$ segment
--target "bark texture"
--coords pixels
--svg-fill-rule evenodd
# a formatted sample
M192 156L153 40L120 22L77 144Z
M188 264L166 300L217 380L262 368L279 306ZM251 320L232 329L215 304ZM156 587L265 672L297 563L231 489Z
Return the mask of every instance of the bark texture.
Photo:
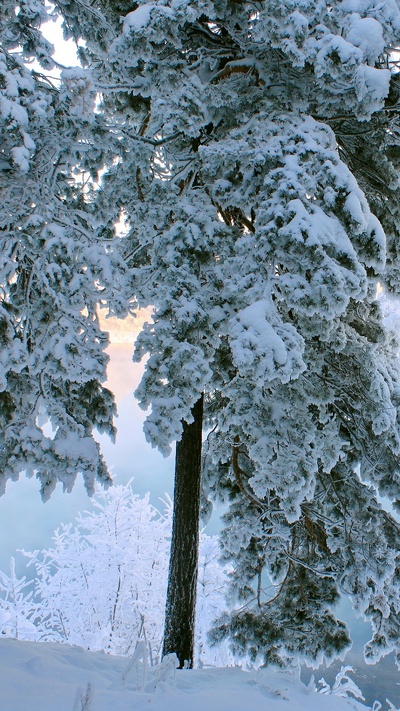
M183 423L183 436L176 446L174 502L173 522L164 636L163 655L175 652L179 660L179 668L186 666L193 668L195 615L198 563L200 500L203 406L203 397L201 397L192 409L194 420L191 424Z

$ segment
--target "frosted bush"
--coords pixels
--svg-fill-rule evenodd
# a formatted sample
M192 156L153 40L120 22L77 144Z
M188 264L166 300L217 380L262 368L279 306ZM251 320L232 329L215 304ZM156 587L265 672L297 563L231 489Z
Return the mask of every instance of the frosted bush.
M8 636L61 642L81 646L89 650L121 655L137 654L138 649L146 648L150 666L160 662L169 557L172 511L169 497L165 498L163 514L150 504L149 493L142 498L132 492L131 485L112 486L107 492L99 488L94 501L94 510L79 514L75 523L63 524L54 532L52 548L24 553L36 573L34 583L16 577L13 558L9 577L0 572L0 622ZM219 563L219 539L202 534L200 547L197 615L197 644L196 657L200 665L209 664L218 665L231 664L233 659L226 645L211 650L207 640L207 630L225 606L226 568Z

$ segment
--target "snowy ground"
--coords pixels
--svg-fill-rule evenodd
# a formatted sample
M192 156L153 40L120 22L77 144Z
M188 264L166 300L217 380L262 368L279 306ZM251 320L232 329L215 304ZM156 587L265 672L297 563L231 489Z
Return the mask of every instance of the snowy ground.
M263 711L366 711L370 708L353 699L330 694L322 694L304 686L287 673L267 670L247 672L238 668L204 669L176 671L170 666L164 669L150 667L144 679L142 662L129 670L129 659L85 651L80 648L52 643L22 642L14 639L2 639L0 643L0 711L111 711Z

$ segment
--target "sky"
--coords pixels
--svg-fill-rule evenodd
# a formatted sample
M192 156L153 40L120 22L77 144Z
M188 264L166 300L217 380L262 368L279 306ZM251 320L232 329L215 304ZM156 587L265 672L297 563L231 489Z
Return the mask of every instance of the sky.
M133 395L144 366L132 362L132 357L134 334L127 332L125 342L111 345L108 350L110 357L107 386L115 393L119 415L116 421L118 432L115 446L106 435L97 435L112 476L117 483L127 483L131 478L134 492L141 495L150 490L152 504L157 506L159 498L166 492L172 495L173 487L174 461L173 456L166 459L146 442L142 429L142 425L145 414L139 407ZM39 492L40 486L39 480L21 475L19 481L8 483L6 493L0 500L0 569L7 571L10 557L19 549L31 550L50 546L52 533L59 525L73 520L79 511L90 508L91 504L79 474L73 490L70 494L62 492L62 485L58 486L48 502L42 503Z

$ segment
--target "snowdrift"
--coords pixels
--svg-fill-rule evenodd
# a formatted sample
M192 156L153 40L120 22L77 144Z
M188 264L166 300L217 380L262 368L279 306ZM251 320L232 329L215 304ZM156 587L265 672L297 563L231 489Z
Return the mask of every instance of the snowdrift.
M248 672L236 667L176 671L173 664L167 664L163 667L145 669L141 660L132 664L132 660L84 650L80 648L54 643L23 642L15 639L1 639L0 644L0 711L111 711L210 711L214 709L221 711L366 711L370 708L356 700L328 693L317 693L315 688L308 688L288 673L274 670L261 670Z

